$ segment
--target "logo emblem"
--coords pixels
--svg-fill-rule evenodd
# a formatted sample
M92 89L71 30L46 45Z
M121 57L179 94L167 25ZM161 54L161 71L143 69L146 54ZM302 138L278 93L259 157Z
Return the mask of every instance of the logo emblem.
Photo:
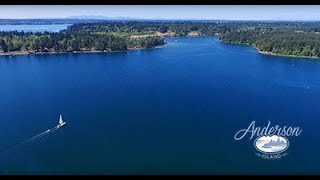
M259 151L263 153L271 154L284 152L289 146L289 142L287 139L287 138L275 135L271 136L262 136L257 138L254 143L255 148Z
M242 140L246 135L250 135L249 140L253 139L256 135L256 137L253 144L257 152L256 154L264 159L279 159L287 154L285 153L289 147L289 141L286 137L299 136L302 131L300 127L290 127L286 126L282 127L278 125L270 128L271 122L269 121L266 127L256 127L254 120L248 127L247 129L242 129L237 132L233 138L237 141Z

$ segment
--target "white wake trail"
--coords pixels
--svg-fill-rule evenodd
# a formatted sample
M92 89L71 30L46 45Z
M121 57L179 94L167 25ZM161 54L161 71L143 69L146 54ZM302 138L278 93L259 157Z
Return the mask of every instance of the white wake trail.
M52 128L38 134L28 139L21 142L15 144L10 147L5 149L1 151L0 152L6 152L13 149L14 148L16 148L24 144L38 139L55 131L59 128L55 126L55 127Z
M54 128L49 129L32 137L20 143L21 145L28 142L41 138L41 137L53 132L58 129L56 128L58 127L54 127Z

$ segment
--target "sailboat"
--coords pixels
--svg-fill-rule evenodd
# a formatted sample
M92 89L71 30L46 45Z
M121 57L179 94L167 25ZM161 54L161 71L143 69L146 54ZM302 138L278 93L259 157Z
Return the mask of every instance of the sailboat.
M61 113L60 115L59 124L55 127L60 128L65 125L66 122L63 121Z

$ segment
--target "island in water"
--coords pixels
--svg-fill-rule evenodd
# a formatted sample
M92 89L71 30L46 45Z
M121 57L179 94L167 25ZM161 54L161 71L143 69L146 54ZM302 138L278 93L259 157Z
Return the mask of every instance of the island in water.
M165 44L164 37L189 36L215 36L219 38L221 42L250 45L254 47L261 53L271 55L275 55L316 58L320 57L320 22L302 22L268 21L188 21L164 21L105 21L77 22L67 28L58 32L46 32L40 33L11 31L5 32L0 32L0 55L33 54L75 52L104 52L121 51L133 49L150 48Z

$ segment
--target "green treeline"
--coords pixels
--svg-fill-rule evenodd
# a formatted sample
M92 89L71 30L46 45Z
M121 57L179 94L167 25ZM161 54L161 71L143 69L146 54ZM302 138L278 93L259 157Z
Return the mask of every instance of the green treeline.
M187 21L154 21L123 21L125 22L117 21L108 21L110 22L92 23L84 23L71 25L68 29L62 31L67 32L104 32L108 33L117 32L125 34L137 35L142 34L151 34L155 32L159 32L163 33L170 32L174 32L174 36L186 36L189 32L196 31L201 35L206 35L208 36L215 35L215 33L224 33L229 30L233 25L231 24L227 25L214 22L209 22Z
M62 32L56 33L51 33L47 32L43 33L30 33L18 32L0 32L0 52L22 51L23 52L61 52L84 51L119 51L126 50L132 48L150 48L155 46L164 44L165 43L163 39L158 37L131 38L127 36L121 36L110 34L84 33L79 32L67 33Z
M320 35L316 33L312 32L263 32L265 33L250 31L242 31L236 32L229 32L221 36L220 39L225 42L231 43L235 43L253 45L261 51L268 52L276 54L284 55L307 56L315 56L320 57Z
M233 21L163 21L149 22L110 22L74 24L64 31L69 32L117 32L125 34L151 34L155 32L168 33L166 32L173 33L169 36L185 36L192 32L196 32L201 36L218 36L222 42L245 44L254 46L261 51L284 55L309 56L320 56L320 22L275 22Z
M0 52L21 51L33 51L37 52L56 51L62 52L71 51L113 51L124 50L132 48L149 48L166 43L161 36L186 36L191 34L199 36L217 36L222 42L252 45L261 51L284 55L309 56L320 56L320 22L280 22L236 21L103 21L105 22L83 23L73 24L66 29L56 33L36 33L12 32L0 32Z
M320 23L274 23L276 24L269 23L271 24L251 24L246 27L240 28L233 31L226 32L220 36L220 40L224 42L231 43L247 44L255 47L261 51L266 52L282 55L307 56L320 57Z

